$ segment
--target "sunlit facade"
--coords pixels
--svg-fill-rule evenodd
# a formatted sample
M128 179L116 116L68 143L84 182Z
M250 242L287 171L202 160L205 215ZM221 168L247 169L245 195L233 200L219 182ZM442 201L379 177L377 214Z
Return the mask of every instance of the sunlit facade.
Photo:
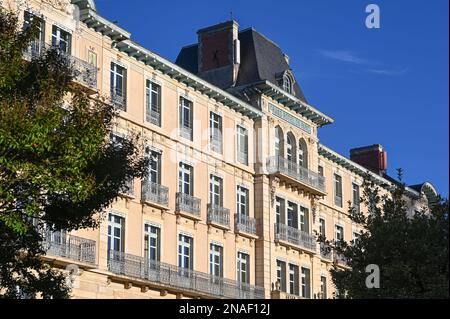
M99 93L121 110L110 138L116 142L134 132L141 134L146 155L151 158L146 179L130 181L130 187L109 207L99 230L78 230L72 233L58 232L47 238L48 252L46 259L56 267L75 271L72 298L333 298L334 289L329 272L333 264L346 268L345 259L332 252L326 254L317 242L317 234L324 234L328 238L353 240L361 229L348 218L348 202L359 209L366 209L359 202L363 177L369 167L372 178L385 188L394 184L393 180L384 175L385 163L378 161L378 173L361 154L383 160L384 150L378 145L357 150L350 160L319 143L318 132L320 127L331 124L333 120L307 103L289 67L289 57L283 56L286 69L258 81L242 78L252 65L248 55L250 38L267 46L266 55L280 48L253 29L240 31L236 21L231 21L200 30L196 54L181 53L175 64L132 41L130 33L101 16L92 0L31 0L28 5L19 7L24 24L34 17L41 20L40 36L25 54L25 59L41 54L49 46L55 46L69 55L81 73L75 80L94 98ZM436 193L432 185L426 183L406 189L411 209L425 205ZM16 7L18 2L10 0L2 5ZM212 54L217 43L223 46L218 54ZM255 68L268 70L261 59ZM197 58L195 66L188 64Z

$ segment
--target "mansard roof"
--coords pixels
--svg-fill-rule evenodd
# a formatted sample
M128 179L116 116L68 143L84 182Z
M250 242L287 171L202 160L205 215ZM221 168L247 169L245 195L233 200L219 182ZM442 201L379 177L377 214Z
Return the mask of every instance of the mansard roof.
M284 55L279 46L251 27L239 32L241 58L237 80L235 86L242 86L263 81L268 81L276 85L279 85L279 76L289 70L294 80L292 95L304 102L307 102L302 90L295 79L295 77ZM186 69L193 73L198 74L198 44L193 44L182 48L177 58L175 63ZM222 76L223 74L218 72L216 76ZM221 83L220 78L214 83Z

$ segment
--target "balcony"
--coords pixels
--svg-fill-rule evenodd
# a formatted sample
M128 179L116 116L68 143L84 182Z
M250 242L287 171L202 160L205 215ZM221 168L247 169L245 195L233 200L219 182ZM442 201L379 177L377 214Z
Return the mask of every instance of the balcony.
M134 179L130 179L130 180L126 182L126 184L120 192L121 195L128 198L134 198Z
M171 288L177 291L181 290L186 292L186 295L200 295L205 297L216 298L249 299L264 299L264 289L256 286L240 283L236 281L213 276L209 274L191 270L159 262L146 259L142 257L132 255L121 252L109 251L108 266L108 270L115 274L134 278L142 285L152 283L158 289L166 289Z
M110 101L112 105L118 109L123 111L125 112L127 108L125 95L122 89L113 87L112 89L111 87L110 97Z
M229 209L213 204L208 204L207 207L207 223L223 229L229 229L230 227L230 213Z
M85 61L67 53L60 50L57 51L66 56L71 64L73 68L74 72L74 81L93 91L97 91L97 79L98 69L93 65ZM55 48L43 42L33 41L25 51L24 54L24 59L28 61L38 58L46 53L47 50Z
M181 127L180 130L180 136L182 136L184 138L192 141L193 139L193 129L190 127Z
M153 110L149 110L148 112L147 110L146 121L151 123L157 126L161 126L161 115L160 113Z
M72 235L70 235L60 231L54 232L46 231L43 236L43 247L46 251L48 255L65 258L87 264L95 265L96 251L96 242L92 240L86 239Z
M333 252L334 262L334 263L339 266L345 267L349 268L348 263L348 261L346 257L341 254L340 254L335 251Z
M301 188L314 194L322 196L326 195L325 186L325 181L324 177L319 175L319 174L301 166L280 156L272 156L268 158L267 165L268 173L273 174L280 178L285 183L292 186Z
M236 214L235 217L235 228L236 232L246 234L253 238L257 238L256 231L256 219L252 217L246 215L240 214Z
M326 261L331 262L333 261L333 251L332 247L326 244L322 243L320 243L320 255L322 259Z
M273 290L271 293L271 299L306 299L298 295L292 294L278 290Z
M316 240L313 235L287 225L279 223L275 223L275 240L281 243L286 244L289 246L294 246L303 250L307 250L307 251L315 253L316 251Z
M237 151L237 161L242 164L244 165L248 165L248 154L245 153L240 151Z
M151 204L155 204L159 208L167 209L168 205L168 199L169 191L168 187L163 186L159 184L148 181L142 181L141 198L142 201Z
M193 218L197 220L201 220L200 211L201 200L200 199L184 193L179 192L177 193L176 194L176 209L175 209L177 213L186 217Z

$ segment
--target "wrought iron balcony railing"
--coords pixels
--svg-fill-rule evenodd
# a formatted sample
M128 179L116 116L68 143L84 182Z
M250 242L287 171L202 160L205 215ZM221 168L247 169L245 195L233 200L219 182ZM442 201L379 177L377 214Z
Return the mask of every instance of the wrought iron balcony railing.
M267 168L270 174L277 173L285 174L294 179L302 183L320 190L320 191L325 192L325 181L324 177L319 175L319 174L301 166L297 163L286 159L281 156L272 156L268 158Z
M344 266L348 266L348 262L347 258L343 255L334 251L333 255L334 257L334 262L339 265Z
M67 258L69 259L86 263L95 264L96 247L96 243L95 241L67 234L65 232L57 231L56 232L46 231L43 235L43 247L49 255Z
M247 165L248 165L248 154L240 151L237 151L237 161L242 164Z
M153 202L164 206L168 206L168 197L169 191L168 187L163 186L159 184L148 181L143 181L142 184L141 196L143 201L149 202Z
M264 290L263 288L219 277L213 276L209 274L191 270L160 262L146 259L142 257L115 251L109 251L108 260L108 270L116 274L148 281L156 284L174 288L178 290L182 289L193 294L203 294L222 298L245 299L264 299Z
M256 235L256 220L255 218L240 214L236 214L235 217L235 227L237 231L241 232L245 232L247 233Z
M304 248L310 251L316 251L316 240L314 235L308 233L287 225L279 223L275 223L275 240L287 242L296 246Z
M333 249L331 246L324 243L320 243L319 247L320 251L320 256L324 259L331 261L333 260Z
M201 200L188 194L183 193L181 192L177 192L176 195L176 211L181 212L186 212L193 215L200 217L200 208Z
M83 60L76 57L57 48L40 41L32 41L24 53L24 59L30 61L43 55L48 50L53 49L58 50L59 53L65 55L68 59L73 67L74 73L74 80L92 89L97 90L97 79L98 69L93 65Z
M127 106L126 102L126 98L124 93L122 89L120 88L115 87L111 87L110 94L110 100L113 105L117 108L123 111L126 111Z
M147 110L146 118L147 122L149 122L155 125L160 126L161 126L161 115L160 113L153 110L149 110L148 112Z
M193 129L190 127L181 127L180 130L180 134L182 137L192 141L193 139Z
M207 221L210 223L214 223L229 227L230 221L230 213L229 209L213 204L208 204L207 209Z

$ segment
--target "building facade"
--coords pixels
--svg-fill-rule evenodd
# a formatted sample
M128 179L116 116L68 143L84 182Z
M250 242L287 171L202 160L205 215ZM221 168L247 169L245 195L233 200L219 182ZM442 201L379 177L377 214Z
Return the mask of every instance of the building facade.
M318 129L333 122L331 118L309 105L289 65L289 59L276 44L253 29L240 30L235 20L198 30L198 43L182 48L175 64L132 41L131 34L100 15L93 0L30 0L27 5L11 0L2 5L18 9L25 25L31 19L39 19L41 26L40 36L25 53L26 59L41 54L50 45L67 53L81 73L75 80L93 96L103 95L120 110L111 138L114 143L129 134L140 133L146 154L151 158L146 179L130 181L129 186L108 210L100 228L95 230L81 230L68 234L62 230L47 237L48 253L46 259L54 266L74 272L74 298L332 298L334 290L329 273L333 264L346 268L344 259L336 254L323 252L316 239L319 232L329 238L353 240L361 229L348 218L348 201L358 209L366 209L359 202L363 177L367 172L386 189L396 183L386 175L386 154L379 145L352 150L350 160L318 142ZM427 203L437 194L430 182L407 188L411 210Z

